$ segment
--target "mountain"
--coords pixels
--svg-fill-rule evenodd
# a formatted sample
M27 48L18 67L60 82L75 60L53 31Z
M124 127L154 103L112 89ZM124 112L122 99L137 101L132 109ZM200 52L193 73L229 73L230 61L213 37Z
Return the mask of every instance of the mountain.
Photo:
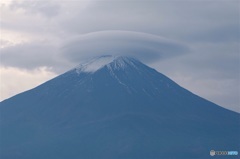
M202 159L213 158L209 154L210 150L221 151L240 151L240 114L223 108L196 95L183 88L167 77L137 60L129 57L123 57L103 56L82 64L71 70L35 88L17 95L0 103L0 158L3 159L161 159ZM232 159L239 156L231 156Z

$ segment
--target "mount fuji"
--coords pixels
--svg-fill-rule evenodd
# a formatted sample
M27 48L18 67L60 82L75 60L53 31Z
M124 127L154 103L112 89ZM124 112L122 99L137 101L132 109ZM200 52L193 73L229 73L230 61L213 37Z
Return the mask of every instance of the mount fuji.
M209 155L210 150L221 151L240 151L240 114L221 107L194 94L183 88L167 77L137 60L129 57L123 57L103 56L82 64L63 74L37 87L0 102L0 158L3 159L161 159L202 159L213 158ZM232 159L239 156L231 156Z

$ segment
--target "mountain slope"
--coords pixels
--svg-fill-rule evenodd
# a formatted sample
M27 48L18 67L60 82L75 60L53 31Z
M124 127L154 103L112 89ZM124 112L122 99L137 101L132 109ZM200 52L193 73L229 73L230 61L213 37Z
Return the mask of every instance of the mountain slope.
M126 57L119 57L105 56L81 65L33 89L13 97L0 103L1 122L0 123L1 133L0 140L0 157L7 159L10 158L26 159L39 158L64 159L68 158L75 159L83 158L84 159L93 158L125 159L178 158L210 158L209 153L210 149L219 150L239 150L240 142L239 140L240 114L227 110L193 94L180 86L168 78L138 61L132 58Z

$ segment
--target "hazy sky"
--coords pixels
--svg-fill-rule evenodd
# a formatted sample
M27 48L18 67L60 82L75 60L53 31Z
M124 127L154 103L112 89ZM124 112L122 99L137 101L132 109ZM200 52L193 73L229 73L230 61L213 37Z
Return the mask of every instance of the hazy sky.
M240 112L240 50L239 46L240 38L240 0L154 0L113 0L109 1L99 0L71 0L67 1L55 0L0 0L0 14L1 30L0 41L1 45L0 58L1 91L0 100L6 99L16 94L31 88L68 70L84 60L97 56L109 54L127 55L135 57L166 75L185 88L198 95L224 107Z

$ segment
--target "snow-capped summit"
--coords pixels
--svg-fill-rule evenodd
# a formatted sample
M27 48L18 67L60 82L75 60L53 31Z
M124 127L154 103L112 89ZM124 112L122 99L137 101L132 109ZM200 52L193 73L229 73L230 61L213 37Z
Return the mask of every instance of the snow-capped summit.
M76 70L78 73L83 72L87 72L92 73L98 70L106 65L110 63L115 59L116 59L116 57L111 55L105 55L107 56L103 56L95 58L89 61L85 62L81 64L76 67Z
M110 69L123 69L128 65L134 65L134 63L135 59L130 57L124 56L117 56L109 55L105 55L103 56L102 56L92 59L77 66L75 69L77 73L85 72L86 73L93 73L102 68L106 66Z

